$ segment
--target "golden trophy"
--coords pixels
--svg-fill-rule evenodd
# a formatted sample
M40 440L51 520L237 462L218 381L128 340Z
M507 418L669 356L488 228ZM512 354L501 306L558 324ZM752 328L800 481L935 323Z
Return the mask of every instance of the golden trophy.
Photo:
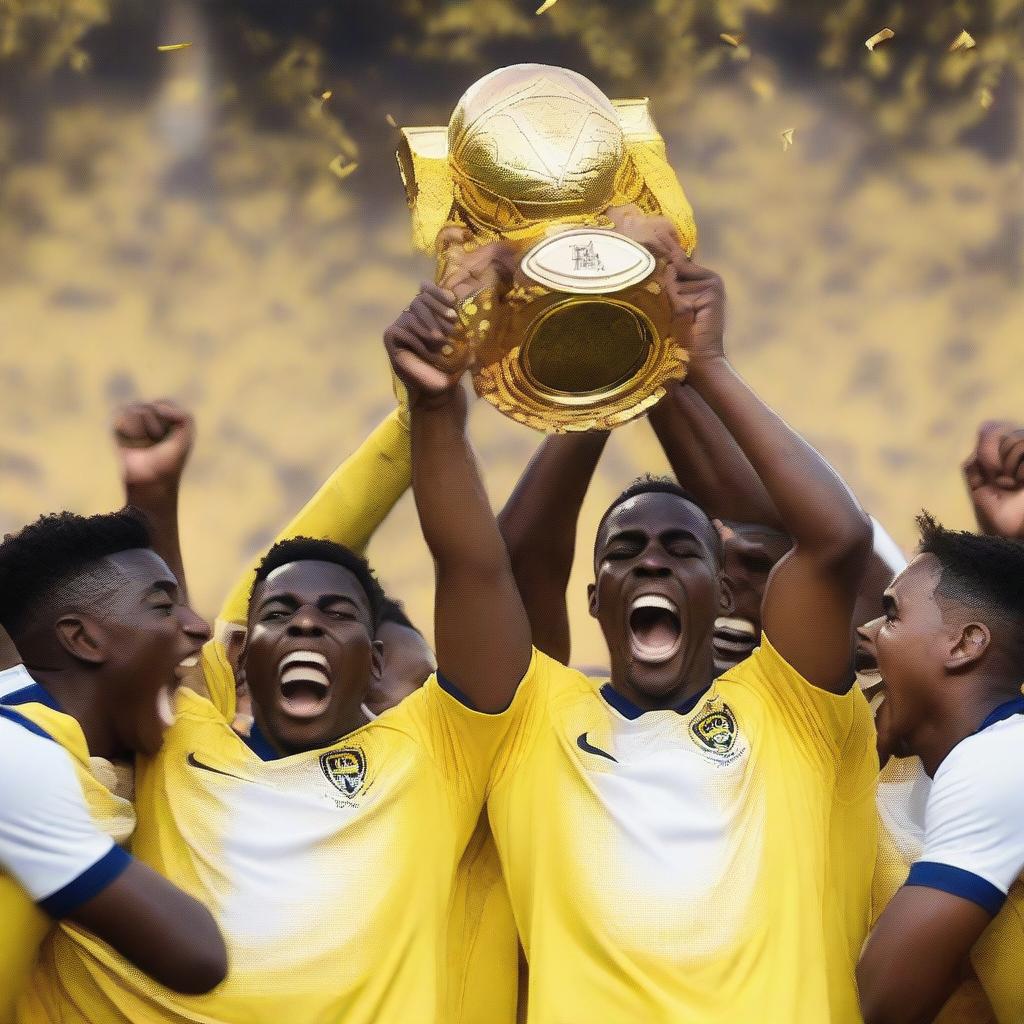
M661 285L662 254L615 228L623 222L622 210L665 218L689 256L697 240L692 210L667 159L664 143L651 118L647 99L610 100L587 78L564 68L522 63L494 71L471 86L458 103L447 127L404 128L397 157L411 210L415 244L438 258L438 283L453 281L472 253L494 242L513 255L510 278L460 298L462 339L474 348L473 382L477 393L514 420L548 432L609 429L640 415L662 398L665 382L686 376L686 352L670 338L668 302Z

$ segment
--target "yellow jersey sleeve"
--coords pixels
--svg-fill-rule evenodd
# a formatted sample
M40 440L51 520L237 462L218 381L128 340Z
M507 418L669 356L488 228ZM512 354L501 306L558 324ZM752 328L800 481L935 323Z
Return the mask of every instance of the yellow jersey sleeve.
M360 553L364 550L373 534L411 483L411 455L407 419L403 420L402 410L395 410L375 429L359 448L331 476L301 511L275 538L275 542L298 536L332 540ZM255 559L232 589L218 616L222 623L246 625L249 594L259 560Z
M499 713L483 713L472 708L454 686L437 673L433 674L424 686L383 716L407 721L445 779L452 797L461 807L470 808L478 815L489 787L492 768L509 728L522 719L524 703L528 703L542 655L534 649L529 666L508 709ZM477 819L474 815L470 828L475 827Z
M0 964L0 1024L10 1024L14 1019L14 1006L16 1000L28 981L40 947L53 922L9 875L0 874Z
M869 705L860 688L854 684L846 694L833 694L814 685L785 660L762 632L760 647L747 659L723 675L719 682L722 687L731 686L747 691L761 706L766 725L784 730L801 752L819 768L835 776L838 796L849 797L876 783L878 772L875 728Z
M208 698L220 714L229 722L233 721L236 711L236 676L228 658L226 644L222 639L215 637L207 642L202 649L200 660L201 677L197 686L186 686L182 689L192 689L201 696Z

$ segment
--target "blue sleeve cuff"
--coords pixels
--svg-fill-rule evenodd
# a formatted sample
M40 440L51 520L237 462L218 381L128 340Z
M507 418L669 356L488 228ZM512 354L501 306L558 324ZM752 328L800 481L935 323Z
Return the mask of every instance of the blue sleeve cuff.
M48 897L39 901L38 906L56 920L67 916L80 906L100 893L122 874L132 861L131 856L115 844L108 852L83 873Z
M934 862L920 861L913 865L905 884L930 888L945 892L976 903L994 917L1005 903L1006 895L989 881L961 868Z
M472 700L452 682L444 676L443 676L439 670L436 674L438 684L443 690L460 703L466 707L474 711L478 710Z

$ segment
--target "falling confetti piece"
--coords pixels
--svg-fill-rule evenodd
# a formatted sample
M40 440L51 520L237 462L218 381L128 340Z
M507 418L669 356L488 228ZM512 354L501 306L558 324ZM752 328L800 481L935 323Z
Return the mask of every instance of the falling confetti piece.
M963 30L949 46L949 52L953 52L970 49L976 47L976 40L965 30Z
M992 91L987 87L982 87L979 92L978 97L981 107L986 110L990 109L993 106L994 98Z
M734 47L739 47L745 37L741 34L734 35L725 33L720 33L719 39Z
M327 90L322 93L320 97L321 101L325 103L331 98L333 94L333 90Z
M333 159L329 165L329 170L337 176L341 180L343 180L353 173L359 166L357 162L345 164L345 158L340 155Z
M553 7L557 0L544 0L544 3L534 12L538 15L542 14L548 10Z
M398 125L394 117L389 113L386 116L386 120L389 125L393 128L398 128Z
M873 35L865 41L865 45L868 50L873 52L876 46L881 43L894 38L895 34L890 28L886 27Z
M181 43L158 45L156 49L160 52L171 52L186 49L192 46L192 42L181 42Z
M786 152L793 144L793 138L795 129L792 128L781 131L781 136L783 144L783 152Z
M770 79L758 75L754 75L749 80L749 84L751 89L760 100L765 101L771 100L775 94L775 86Z

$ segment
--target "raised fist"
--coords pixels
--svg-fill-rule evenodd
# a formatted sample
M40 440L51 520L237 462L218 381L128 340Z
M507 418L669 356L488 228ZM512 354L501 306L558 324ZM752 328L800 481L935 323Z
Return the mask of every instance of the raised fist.
M172 491L177 489L194 441L194 420L191 414L167 398L155 401L132 403L119 411L113 422L113 432L120 461L123 480L127 491L150 490Z
M666 267L664 275L665 290L672 310L672 338L689 352L691 372L702 363L724 355L725 294L723 282L717 274L688 259L681 263L673 262Z
M1007 421L987 421L980 426L976 446L962 465L963 472L980 530L987 534L1020 539L1024 539L1024 426Z

